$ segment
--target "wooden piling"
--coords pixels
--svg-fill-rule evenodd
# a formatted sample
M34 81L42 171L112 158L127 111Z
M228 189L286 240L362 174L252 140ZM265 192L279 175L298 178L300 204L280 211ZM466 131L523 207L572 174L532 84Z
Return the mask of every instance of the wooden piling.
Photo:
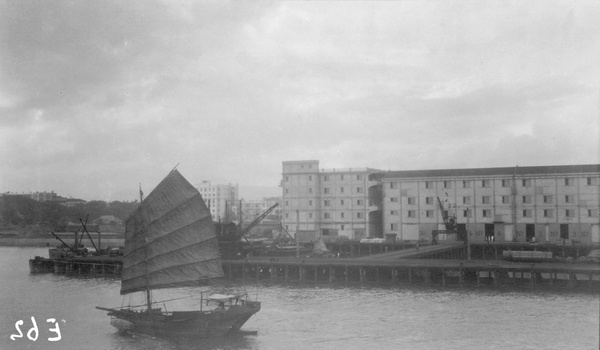
M442 268L442 287L445 287L446 285L446 275L445 270L446 269Z
M329 266L329 282L331 282L335 281L335 270L333 266Z

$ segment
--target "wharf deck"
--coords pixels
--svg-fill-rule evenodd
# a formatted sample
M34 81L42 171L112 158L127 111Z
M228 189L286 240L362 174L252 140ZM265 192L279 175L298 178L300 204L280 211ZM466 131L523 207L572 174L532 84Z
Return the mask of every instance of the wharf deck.
M463 258L443 258L460 255L467 249L463 243L456 243L412 248L359 258L315 257L251 257L239 260L221 260L226 278L259 280L276 282L325 283L337 282L348 283L392 284L399 283L429 283L445 286L449 284L461 285L465 283L499 286L505 284L539 286L561 286L592 291L596 293L600 293L600 263L580 263L560 261L544 262L519 262L503 260L470 260ZM122 257L98 256L89 256L64 259L49 259L37 257L29 261L31 273L51 272L60 274L90 276L120 276L122 269Z
M394 261L398 259L403 259L418 258L433 254L443 253L457 250L458 248L465 247L464 241L444 244L418 246L401 250L378 254L377 255L363 256L356 259L359 260L389 260Z

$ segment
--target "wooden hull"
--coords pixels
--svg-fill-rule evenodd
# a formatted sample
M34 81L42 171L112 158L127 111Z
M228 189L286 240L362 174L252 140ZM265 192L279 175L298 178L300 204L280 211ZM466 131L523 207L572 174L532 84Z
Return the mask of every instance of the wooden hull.
M200 311L185 311L168 313L163 313L159 310L145 311L138 312L126 309L121 310L98 308L109 312L107 314L113 317L111 324L119 329L131 332L166 338L171 337L196 337L200 338L219 337L239 331L243 324L253 315L260 310L261 306L260 302L247 301L241 305L233 305L224 310Z

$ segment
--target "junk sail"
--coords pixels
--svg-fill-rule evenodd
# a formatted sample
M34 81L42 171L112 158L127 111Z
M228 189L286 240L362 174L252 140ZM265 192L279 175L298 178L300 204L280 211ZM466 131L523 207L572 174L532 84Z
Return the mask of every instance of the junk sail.
M173 170L141 203L137 210L130 217L126 223L125 247L120 295L147 290L205 285L208 279L224 276L220 259L217 238L210 213L199 193L177 170Z

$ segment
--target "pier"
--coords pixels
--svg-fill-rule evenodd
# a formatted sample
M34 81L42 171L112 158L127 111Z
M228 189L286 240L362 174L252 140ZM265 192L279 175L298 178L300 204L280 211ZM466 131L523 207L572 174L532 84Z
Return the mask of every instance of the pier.
M118 256L114 257L106 256L87 256L83 257L74 257L66 259L53 259L37 257L29 260L30 273L50 273L72 275L82 276L113 277L120 277L122 270L122 257Z
M563 286L568 288L583 287L593 291L599 291L600 283L600 266L591 264L520 263L503 261L416 259L382 260L319 258L251 258L243 260L233 260L223 261L223 267L227 278L262 281L323 284L328 283L360 283L383 284L420 283L443 286L468 284L498 286L503 285L527 285L531 287L544 285L551 286Z
M528 245L505 243L473 244L468 247L461 242L446 244L417 246L406 246L402 249L385 249L384 245L369 249L365 247L348 250L356 252L379 252L371 255L364 255L353 258L340 257L342 254L330 254L328 258L320 257L260 256L237 260L221 260L226 278L278 283L300 283L325 284L329 283L390 285L401 284L422 284L445 287L466 285L500 287L504 285L535 287L565 287L600 292L600 264L569 261L569 257L589 253L592 247L580 246ZM122 270L122 256L91 256L63 259L49 259L37 257L29 261L32 274L46 272L80 276L119 277ZM508 261L501 258L507 252L532 252L518 256L530 257L529 261ZM536 260L537 252L543 257L555 255L555 260Z

